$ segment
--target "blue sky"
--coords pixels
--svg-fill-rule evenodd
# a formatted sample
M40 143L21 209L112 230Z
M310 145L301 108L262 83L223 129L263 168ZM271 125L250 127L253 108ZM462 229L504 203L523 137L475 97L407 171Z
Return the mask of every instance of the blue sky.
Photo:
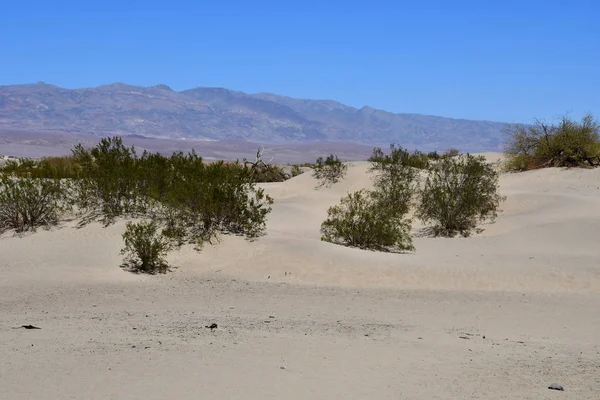
M45 81L67 88L88 87L119 81L139 85L166 84L177 90L201 86L220 86L252 93L269 92L303 98L333 99L357 107L366 105L391 111L512 122L529 122L535 117L550 119L569 111L574 118L591 111L598 117L600 110L600 1L509 0L453 1L233 1L131 1L49 1L3 0L0 15L0 85Z

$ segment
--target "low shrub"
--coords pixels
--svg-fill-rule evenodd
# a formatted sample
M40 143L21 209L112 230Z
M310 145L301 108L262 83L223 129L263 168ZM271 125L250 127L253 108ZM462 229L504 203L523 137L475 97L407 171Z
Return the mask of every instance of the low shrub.
M534 125L527 126L523 125L514 125L507 129L507 141L505 147L505 168L510 171L521 171L549 167L594 167L600 165L600 127L598 121L591 115L585 115L579 123L563 116L557 124L549 124L536 120Z
M27 231L34 231L39 227L44 226L48 227L57 224L62 216L70 207L68 200L68 190L65 183L58 180L23 178L15 178L4 175L0 177L0 232L11 230L20 233Z
M159 229L158 225L153 221L142 221L137 223L131 222L127 223L125 232L122 236L124 241L125 247L121 250L121 254L126 255L125 265L131 270L135 272L154 274L157 273L167 273L169 266L165 259L168 252L172 250L173 246L171 239L164 235Z
M370 249L382 251L401 251L414 250L410 233L410 221L406 220L401 216L388 213L385 205L381 204L371 191L362 190L348 195L342 199L340 204L328 209L328 218L321 224L322 241L365 249Z
M78 208L87 214L86 220L100 219L107 225L120 216L136 216L145 211L145 203L140 191L141 176L147 177L151 176L142 168L134 148L125 147L120 136L111 138L103 138L97 146L89 150L78 144L73 151L73 155L76 161L81 167L81 176L75 180L77 187L77 196L76 200Z
M255 161L251 161L247 159L243 159L243 167L247 169L251 180L256 183L282 182L290 178L285 172L282 167L271 164L272 159L266 162L263 159L264 147L257 149ZM237 161L234 165L241 165Z
M282 182L288 179L289 177L284 171L282 167L275 165L266 165L262 167L249 167L250 176L253 182L258 183Z
M320 182L318 186L329 186L336 183L344 177L347 170L347 166L335 156L332 154L324 159L321 156L317 159L314 167L313 176Z
M390 154L385 154L381 148L375 148L369 160L374 167L373 169L377 169L380 165L379 170L389 165L400 165L404 167L409 167L423 170L428 168L430 164L430 159L428 155L417 150L416 150L411 153L400 146L393 144L390 147Z
M451 149L447 149L441 157L444 158L449 158L456 157L460 155L460 150L455 148L449 148Z
M439 160L442 156L437 151L433 151L428 153L427 152L427 157L431 160L436 161L434 160Z
M304 172L298 164L293 164L291 168L291 177L295 177L300 175Z
M249 239L256 238L264 233L267 215L271 210L272 199L261 188L257 188L250 170L236 163L226 163L222 161L207 164L194 152L185 155L180 152L172 155L168 160L168 185L165 190L165 194L152 199L157 205L159 219L165 223L168 235L175 235L178 241L194 243L199 246L215 237L219 232L239 234ZM159 193L158 189L152 189L153 182L144 183L150 193Z
M476 227L478 222L488 219L492 221L496 218L500 202L504 199L498 194L498 173L491 164L487 163L484 157L467 154L451 158L444 158L433 164L423 187L420 191L420 199L416 212L416 216L426 223L433 222L432 233L437 236L453 236L458 233L467 237Z
M0 170L4 174L10 175L16 177L23 177L49 179L69 179L78 178L80 171L80 167L72 156L65 156L61 157L47 157L37 160L25 158L12 159L8 160L4 166Z
M380 148L375 148L369 160L371 164L370 172L375 174L374 181L375 190L374 194L378 199L381 206L385 206L389 212L402 217L407 214L411 206L419 176L419 172L415 165L422 166L421 164L414 162L421 157L416 158L406 150L399 146L391 144L389 154L384 154Z

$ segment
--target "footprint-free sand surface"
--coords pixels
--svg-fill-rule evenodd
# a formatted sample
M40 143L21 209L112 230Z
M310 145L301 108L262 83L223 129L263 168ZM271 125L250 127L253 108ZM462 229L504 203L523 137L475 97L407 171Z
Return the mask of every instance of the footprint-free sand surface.
M347 178L332 187L315 190L316 181L307 173L285 182L262 185L277 199L268 222L268 235L252 243L230 236L198 253L187 247L169 256L176 270L161 276L137 276L120 269L123 221L106 228L93 224L78 230L70 224L18 238L5 234L0 241L0 399L103 399L460 399L600 399L600 170L548 169L501 176L501 193L507 197L496 223L481 225L484 231L469 238L442 239L417 236L423 226L414 222L416 252L407 254L376 253L320 242L319 228L328 208L349 191L371 187L367 163L350 163ZM563 385L564 393L547 389L551 383ZM29 323L42 329L29 330L18 327Z

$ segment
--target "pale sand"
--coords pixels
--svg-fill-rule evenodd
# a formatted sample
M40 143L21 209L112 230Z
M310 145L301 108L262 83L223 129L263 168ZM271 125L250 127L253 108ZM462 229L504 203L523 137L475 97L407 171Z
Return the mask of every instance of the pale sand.
M186 247L169 258L178 268L165 276L138 276L119 270L123 221L104 229L97 224L79 230L68 225L21 238L5 237L0 241L0 399L550 399L600 399L600 170L548 170L502 175L501 194L509 196L496 223L483 225L485 231L471 238L439 239L415 237L415 254L385 254L342 247L319 241L319 227L329 205L336 204L347 191L371 186L366 163L352 163L346 179L330 189L314 190L316 183L308 173L283 183L263 185L277 200L268 224L268 235L253 244L232 236L198 254ZM547 390L551 382L565 386L564 393ZM11 329L25 324L40 326L41 330ZM214 332L203 327L214 322L220 326Z

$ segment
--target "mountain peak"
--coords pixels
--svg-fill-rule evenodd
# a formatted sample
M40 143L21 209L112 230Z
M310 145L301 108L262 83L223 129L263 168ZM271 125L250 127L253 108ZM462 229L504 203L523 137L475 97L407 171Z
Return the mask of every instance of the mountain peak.
M164 84L159 84L149 87L152 89L156 89L168 91L175 92L170 87Z

